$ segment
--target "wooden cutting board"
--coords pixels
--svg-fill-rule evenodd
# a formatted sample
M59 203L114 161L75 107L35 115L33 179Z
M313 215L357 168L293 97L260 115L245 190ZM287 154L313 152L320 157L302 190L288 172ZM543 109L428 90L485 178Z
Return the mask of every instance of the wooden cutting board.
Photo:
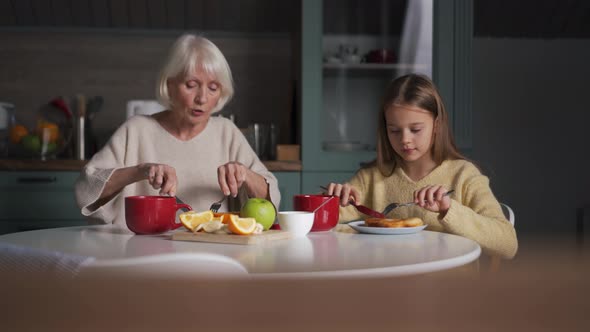
M215 243L236 244L245 244L247 245L258 244L270 241L286 239L290 238L291 234L287 232L278 230L268 230L261 234L253 235L220 234L214 234L202 232L196 233L188 231L179 231L172 234L172 240L185 241L191 241Z

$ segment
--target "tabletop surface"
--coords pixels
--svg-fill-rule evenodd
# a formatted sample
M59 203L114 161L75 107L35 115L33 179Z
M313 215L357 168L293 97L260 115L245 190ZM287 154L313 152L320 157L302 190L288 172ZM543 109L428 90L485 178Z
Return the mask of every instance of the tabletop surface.
M136 235L126 229L111 225L56 228L0 235L0 242L65 253L95 257L97 261L124 258L180 253L211 253L226 256L238 262L245 267L250 275L263 276L315 277L394 276L431 272L458 267L476 260L481 252L479 245L474 241L455 235L425 230L414 234L400 235L383 235L361 234L334 230L326 232L313 232L304 237L273 241L255 245L245 245L176 241L171 240L171 232L158 235ZM350 227L341 224L339 229Z

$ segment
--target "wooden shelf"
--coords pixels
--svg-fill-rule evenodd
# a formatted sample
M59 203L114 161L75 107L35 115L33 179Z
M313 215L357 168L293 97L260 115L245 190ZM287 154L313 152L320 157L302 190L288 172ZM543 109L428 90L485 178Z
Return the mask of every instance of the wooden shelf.
M429 65L423 64L414 64L392 63L324 63L323 66L324 69L330 69L353 70L396 70L400 69L421 70L427 69Z

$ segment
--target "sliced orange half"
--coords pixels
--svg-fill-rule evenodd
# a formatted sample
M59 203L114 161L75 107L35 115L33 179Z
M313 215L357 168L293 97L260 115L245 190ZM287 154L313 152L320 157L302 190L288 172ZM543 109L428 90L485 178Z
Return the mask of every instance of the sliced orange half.
M257 222L255 218L241 218L236 215L230 214L229 219L227 226L229 231L235 234L242 235L247 235L251 234L255 231Z
M212 211L206 210L207 211L200 212L192 211L184 212L179 215L179 218L182 224L188 229L192 231L199 225L203 223L211 221L214 217Z
M214 217L219 219L223 224L228 224L230 219L230 216L233 215L236 217L239 217L239 212L217 212L213 213Z

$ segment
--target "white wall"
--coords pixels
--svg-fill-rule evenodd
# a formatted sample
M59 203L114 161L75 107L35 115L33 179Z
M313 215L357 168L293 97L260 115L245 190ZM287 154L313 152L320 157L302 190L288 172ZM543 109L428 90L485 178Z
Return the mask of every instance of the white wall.
M576 217L576 208L584 204L590 205L590 83L590 40L529 40L476 38L473 45L473 150L469 153L480 165L491 179L491 186L498 198L512 206L516 213L516 228L520 235L536 232L567 232L574 236Z

